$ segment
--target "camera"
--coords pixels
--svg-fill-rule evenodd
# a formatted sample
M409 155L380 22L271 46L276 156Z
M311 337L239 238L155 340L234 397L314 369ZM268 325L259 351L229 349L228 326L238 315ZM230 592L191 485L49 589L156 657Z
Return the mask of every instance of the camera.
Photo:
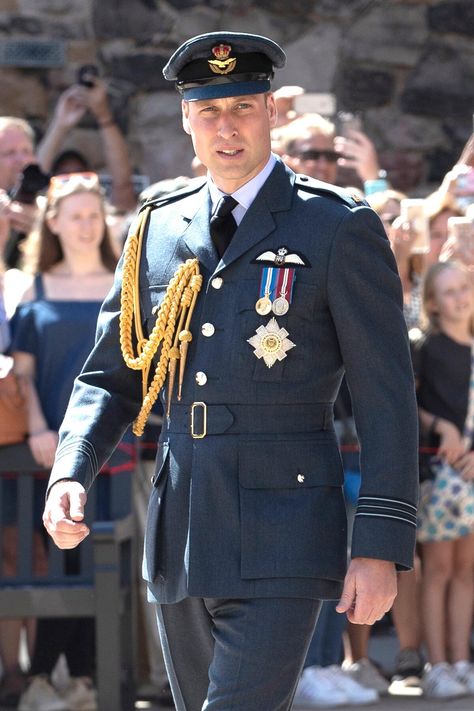
M77 83L87 88L94 88L94 83L90 79L90 77L99 77L99 69L97 65L93 64L86 64L81 66L80 66L77 72Z
M39 166L35 163L26 166L23 170L11 195L12 200L26 204L33 204L39 192L49 184L49 176L42 172Z

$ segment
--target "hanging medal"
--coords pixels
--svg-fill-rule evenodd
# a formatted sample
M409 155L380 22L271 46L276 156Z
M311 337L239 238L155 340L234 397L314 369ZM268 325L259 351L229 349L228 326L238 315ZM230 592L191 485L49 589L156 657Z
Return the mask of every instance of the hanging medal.
M265 267L262 271L262 273L260 285L259 298L255 306L257 313L262 316L268 315L272 309L272 302L270 297L274 290L276 284L277 278L276 272L279 271L271 267Z
M277 298L273 301L272 308L273 313L278 316L283 316L288 312L292 299L295 277L295 268L279 268L278 272L276 288Z

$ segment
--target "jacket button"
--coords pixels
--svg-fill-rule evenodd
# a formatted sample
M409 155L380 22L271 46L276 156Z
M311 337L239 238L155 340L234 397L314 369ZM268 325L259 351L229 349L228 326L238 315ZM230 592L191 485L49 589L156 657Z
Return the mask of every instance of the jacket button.
M196 383L200 386L204 386L207 382L207 376L204 372L200 371L195 374L195 379Z
M297 480L299 483L303 483L305 480L305 476L302 474L298 474L297 476Z
M214 289L219 289L222 287L223 283L223 279L220 277L214 277L216 278L212 279L211 284Z
M211 323L204 323L201 328L201 332L205 337L209 337L213 336L215 332L215 328L213 324Z

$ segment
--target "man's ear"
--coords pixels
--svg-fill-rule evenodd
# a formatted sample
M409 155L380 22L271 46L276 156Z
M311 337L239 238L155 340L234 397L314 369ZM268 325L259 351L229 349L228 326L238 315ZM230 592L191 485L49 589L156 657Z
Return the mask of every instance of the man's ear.
M187 101L182 100L181 104L182 112L182 123L184 131L190 136L191 132L189 124L189 105Z
M276 126L278 114L275 100L273 93L268 93L266 101L266 105L269 118L269 122L270 128L274 128Z

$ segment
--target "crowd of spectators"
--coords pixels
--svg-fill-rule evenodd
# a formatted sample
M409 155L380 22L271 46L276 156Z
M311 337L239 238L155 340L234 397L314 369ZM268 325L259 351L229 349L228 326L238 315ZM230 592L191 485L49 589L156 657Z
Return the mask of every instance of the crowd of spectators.
M27 443L36 461L47 470L52 464L59 426L74 379L92 345L100 303L110 287L127 226L142 196L135 195L126 141L114 119L103 80L90 75L89 86L74 84L60 95L47 131L35 149L32 128L21 118L0 116L0 247L3 257L0 272L0 353L11 355L26 397L29 422ZM464 477L474 481L474 455L461 447L462 430L468 406L474 314L474 136L440 185L424 196L415 219L410 212L412 198L392 188L369 135L353 127L340 136L333 117L295 111L295 98L305 93L301 87L284 87L275 93L280 118L272 136L272 148L293 171L345 188L369 202L383 222L400 274L406 323L413 346L413 358L419 393L421 443L425 458L440 454L462 470ZM307 707L370 704L386 693L423 693L430 698L447 698L474 693L474 669L470 664L474 595L474 535L472 531L457 539L420 542L416 570L399 575L399 593L391 614L400 646L390 679L369 656L370 628L348 624L331 603L325 603L297 691L296 701ZM0 704L28 711L95 708L93 632L84 634L88 621L0 620L0 657L3 673L0 689ZM88 111L95 119L102 143L105 167L110 176L111 192L106 201L97 175L91 171L88 159L75 149L63 150L65 139ZM347 508L350 521L357 495L357 461L352 452L356 438L347 387L336 406L338 432L353 431L353 442L347 449L341 444L347 477ZM166 683L153 621L148 620L146 640L150 677L160 698ZM187 175L150 186L146 195L158 196L188 184L207 170L195 160ZM21 198L30 165L38 165L46 187L32 190L32 199ZM52 672L60 654L66 655L71 683L60 689L54 687ZM145 516L146 484L152 464L145 464L135 495L140 520ZM21 630L27 633L30 668L21 669L18 653ZM3 519L14 529L15 495L4 497ZM14 536L2 536L3 559L15 557ZM39 533L42 484L37 484L37 520ZM80 649L75 643L74 624L81 624ZM37 553L42 556L42 540L39 534Z

